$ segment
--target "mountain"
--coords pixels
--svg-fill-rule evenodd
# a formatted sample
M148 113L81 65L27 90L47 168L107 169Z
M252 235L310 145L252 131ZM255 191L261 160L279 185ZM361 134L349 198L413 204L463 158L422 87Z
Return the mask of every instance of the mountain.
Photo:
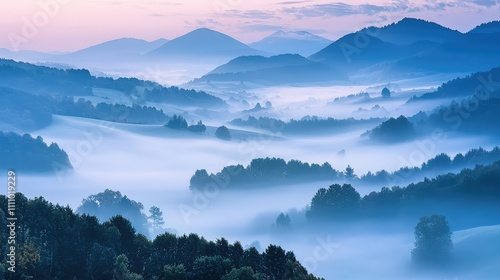
M231 59L239 56L248 55L262 55L264 52L253 49L241 42L229 36L219 32L205 28L200 28L172 40L164 44L160 47L146 54L147 57L154 58L166 58L185 61L186 58L191 58L195 57L208 59L213 58Z
M331 41L327 39L310 33L305 31L285 32L280 30L257 42L251 43L249 46L255 49L275 54L283 54L287 53L294 54L299 54L303 56L308 56L316 52L329 45Z
M500 49L500 33L471 33L463 34L430 22L414 19L406 18L401 21L378 29L368 28L347 35L334 42L327 47L309 57L310 60L324 63L333 67L347 71L351 79L373 81L387 80L399 78L409 78L442 73L458 73L484 71L500 65L500 53L496 50Z
M284 54L270 57L256 56L244 56L236 58L225 64L216 68L212 71L200 78L193 81L194 83L199 82L249 82L264 85L273 85L303 83L318 82L336 80L342 80L346 78L345 74L339 72L323 63L315 62L296 54Z
M500 52L497 51L500 49L500 33L468 33L459 36L434 48L413 56L398 61L394 66L394 71L435 72L458 73L484 71L500 66Z
M152 102L172 104L183 106L209 108L222 108L228 105L224 101L216 97L203 92L199 92L192 90L187 90L172 86L167 88L153 82L141 80L134 78L121 78L115 79L107 77L100 77L92 76L88 70L84 69L68 69L64 70L8 60L0 59L0 86L38 95L49 95L58 98L64 98L68 96L93 96L96 89L101 90L110 90L126 99L131 100L137 103ZM117 97L114 99L110 99L109 102L117 102L122 99Z
M480 25L477 26L468 32L469 33L496 33L500 32L500 21L491 21L493 22L484 23Z
M391 43L385 42L375 37L359 32L349 34L339 39L331 44L327 47L314 54L309 57L310 60L323 63L344 71L350 72L379 63L400 59L410 55L405 48Z
M432 42L443 43L452 39L457 36L461 35L460 31L453 30L442 26L436 23L414 18L405 18L400 21L380 28L376 27L371 27L365 28L359 31L380 39L383 41L398 45L406 45L421 41L430 41Z
M53 54L45 53L41 52L28 50L12 51L9 50L4 48L0 48L0 58L8 59L12 59L21 61L32 62L44 60L56 56Z
M121 63L135 59L139 59L140 55L144 54L153 50L169 41L165 39L160 39L150 42L144 40L132 38L120 38L95 45L75 52L60 56L52 60L54 61L75 64L81 66L86 66L90 63L91 65L106 63Z

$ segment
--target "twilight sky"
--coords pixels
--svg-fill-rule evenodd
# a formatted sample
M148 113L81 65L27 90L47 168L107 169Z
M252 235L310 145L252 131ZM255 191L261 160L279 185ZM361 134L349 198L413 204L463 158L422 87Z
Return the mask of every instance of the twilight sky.
M172 39L200 27L207 27L227 34L245 43L254 42L278 30L305 30L333 40L345 34L370 25L382 26L399 20L405 17L414 17L433 21L445 26L464 32L481 23L500 19L500 0L451 0L447 1L431 0L374 0L370 1L354 0L339 2L315 0L146 0L18 0L2 2L0 14L0 48L17 49L27 49L43 51L73 51L108 40L124 37L133 37L150 41L160 38Z

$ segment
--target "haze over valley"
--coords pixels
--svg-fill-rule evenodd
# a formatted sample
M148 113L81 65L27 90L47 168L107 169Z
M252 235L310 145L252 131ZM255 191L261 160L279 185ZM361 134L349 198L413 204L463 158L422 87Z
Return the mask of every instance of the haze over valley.
M7 279L68 279L291 279L495 279L500 272L500 140L500 26L498 21L482 22L468 31L411 16L379 24L374 14L359 12L371 4L352 5L336 3L346 13L360 13L372 19L365 27L332 36L319 28L277 28L241 41L221 31L225 28L208 20L179 35L146 40L130 37L108 40L73 51L28 50L0 44L0 164L4 181L15 171L19 224L16 228L17 272L12 273L5 253L0 272ZM307 5L288 3L296 8L296 20L315 15L323 4ZM235 11L233 16L273 21L274 16L256 11ZM10 193L7 187L2 189L0 213L8 217ZM77 248L82 248L67 262L60 257ZM62 231L76 244L64 243ZM291 14L291 7L279 11ZM44 226L36 221L47 219Z

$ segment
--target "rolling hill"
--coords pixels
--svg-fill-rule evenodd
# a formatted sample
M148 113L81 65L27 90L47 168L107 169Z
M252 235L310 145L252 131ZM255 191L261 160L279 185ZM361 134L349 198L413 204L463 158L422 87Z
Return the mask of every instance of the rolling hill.
M171 60L179 60L183 61L194 58L199 59L209 60L212 58L217 58L230 59L244 55L259 55L264 54L264 52L253 49L241 42L229 36L219 32L205 28L200 28L172 40L164 44L160 47L146 54L146 57L151 58L167 58Z
M285 32L280 30L259 41L250 44L249 46L256 49L274 54L298 54L304 56L308 56L320 50L329 45L331 41L327 39L310 33L305 31Z

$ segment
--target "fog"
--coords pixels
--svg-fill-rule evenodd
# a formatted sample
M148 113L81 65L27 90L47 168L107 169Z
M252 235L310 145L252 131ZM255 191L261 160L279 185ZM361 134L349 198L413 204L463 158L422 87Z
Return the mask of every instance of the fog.
M42 136L46 143L55 142L68 153L74 170L41 175L19 174L18 190L29 197L42 196L52 202L77 208L85 197L108 189L117 190L132 199L143 203L146 209L153 205L162 208L167 228L173 228L179 234L195 232L209 239L224 237L231 242L240 240L244 246L258 240L263 250L272 242L296 253L298 259L310 272L327 279L366 279L367 275L372 279L465 279L475 279L471 274L460 272L425 274L412 270L410 252L413 245L413 226L402 225L392 232L372 232L362 224L356 225L357 231L340 232L334 228L317 231L305 224L305 209L319 188L327 187L333 182L318 182L279 186L259 186L251 190L238 191L220 186L200 194L189 191L189 180L197 169L205 169L210 173L216 173L226 166L236 164L248 165L254 158L273 157L319 164L329 162L335 170L343 171L349 165L360 175L381 170L393 171L406 166L418 166L441 152L452 156L480 146L490 148L496 145L496 141L483 137L461 135L455 132L446 133L445 138L435 139L430 136L411 141L388 145L374 144L359 136L372 127L364 127L344 133L333 132L319 135L288 136L257 129L246 129L229 125L225 122L237 117L244 117L240 107L218 112L205 119L193 108L181 108L149 103L170 113L184 113L190 123L201 119L208 126L205 135L169 129L161 125L138 125L114 123L75 117L55 116L51 125L43 129L32 132L32 136ZM298 88L288 87L250 89L243 97L248 99L251 106L259 102L271 101L273 108L266 113L284 120L311 115L323 117L348 118L359 108L369 110L376 104L388 111L383 117L411 115L421 110L429 110L440 104L447 104L448 100L442 100L404 105L411 96L431 91L433 84L426 86L401 85L390 100L380 98L379 85ZM286 234L273 231L272 225L280 212L290 212L292 219L292 233ZM116 92L97 90L94 97L89 98L92 102L113 101L127 104L131 101ZM366 102L333 102L335 98L367 91L372 99ZM231 129L232 141L224 141L215 137L215 128L224 124ZM362 196L383 186L354 186ZM238 92L218 93L226 97L242 95ZM482 243L482 230L474 233ZM468 252L473 249L464 246L461 250Z

